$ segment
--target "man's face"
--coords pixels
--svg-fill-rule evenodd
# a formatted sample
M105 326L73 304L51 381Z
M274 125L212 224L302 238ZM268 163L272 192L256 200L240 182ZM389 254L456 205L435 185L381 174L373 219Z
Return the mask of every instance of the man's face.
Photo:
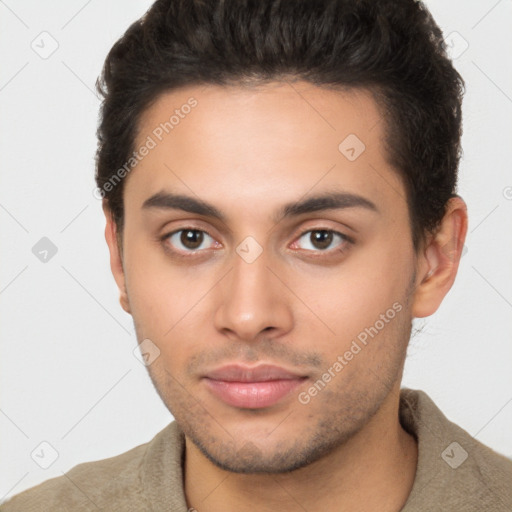
M304 466L340 445L380 417L399 387L410 330L416 265L403 183L387 162L383 146L383 120L372 97L363 91L339 94L302 82L251 89L237 87L197 86L165 94L144 113L135 146L154 145L127 178L124 194L123 276L117 281L126 292L139 343L148 338L161 353L148 367L154 385L190 441L219 466L238 472L280 472ZM349 195L335 208L283 211L283 206L334 193ZM168 193L212 204L223 218L169 207ZM160 127L179 109L179 119L167 133ZM192 96L198 103L192 108L182 108Z

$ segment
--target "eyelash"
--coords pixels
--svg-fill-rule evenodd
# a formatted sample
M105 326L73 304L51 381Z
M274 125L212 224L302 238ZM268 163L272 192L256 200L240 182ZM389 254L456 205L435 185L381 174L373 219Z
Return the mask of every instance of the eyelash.
M338 236L342 239L340 246L329 250L318 250L314 251L310 250L306 250L307 252L320 253L313 257L323 257L324 254L339 253L344 253L349 247L355 243L354 239L340 232L331 229L319 227L321 228L318 228L309 229L301 233L295 240L300 240L305 235L309 233L322 231L323 232L331 233ZM164 246L166 251L170 252L176 256L186 258L192 258L205 249L188 251L180 251L170 248L166 242L175 234L188 231L200 232L205 234L214 240L214 237L204 230L189 226L191 227L183 227L178 230L175 230L164 235L159 239Z

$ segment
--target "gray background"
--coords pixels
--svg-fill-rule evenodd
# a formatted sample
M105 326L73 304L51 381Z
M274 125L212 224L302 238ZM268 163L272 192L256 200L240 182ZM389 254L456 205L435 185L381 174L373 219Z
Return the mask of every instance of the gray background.
M125 29L149 7L150 1L63 0L48 2L0 0L1 63L0 74L0 153L1 157L0 220L2 227L2 264L0 268L1 343L0 374L1 401L0 406L0 500L54 476L58 476L80 462L108 458L149 440L172 419L154 390L144 367L132 352L137 346L131 319L119 306L117 289L110 273L101 204L93 195L95 135L99 102L93 87L108 50ZM426 390L446 415L476 438L500 452L512 457L512 174L510 169L512 133L512 1L431 0L426 2L450 43L453 58L467 85L464 107L464 133L459 192L468 203L470 219L467 246L455 285L436 314L415 324L422 332L414 337L409 348L403 386ZM53 255L47 241L39 241L46 236L58 251Z

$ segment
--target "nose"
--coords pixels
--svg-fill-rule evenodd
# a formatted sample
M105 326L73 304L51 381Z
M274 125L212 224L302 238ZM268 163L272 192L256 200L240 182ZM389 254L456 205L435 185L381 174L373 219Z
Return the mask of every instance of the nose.
M233 257L233 268L221 282L220 295L214 319L216 329L235 340L253 341L258 339L263 331L265 337L277 337L291 330L293 323L293 317L291 309L290 294L283 283L286 279L278 278L279 270L276 265L270 261L265 250L254 261L248 260L235 253Z

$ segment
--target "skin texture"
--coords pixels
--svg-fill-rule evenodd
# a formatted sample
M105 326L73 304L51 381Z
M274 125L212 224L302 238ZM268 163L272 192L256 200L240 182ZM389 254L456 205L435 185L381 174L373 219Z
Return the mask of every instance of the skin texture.
M111 256L111 267L120 291L122 307L133 316L138 340L150 339L161 353L147 368L159 394L186 434L185 490L189 506L201 511L260 510L401 510L413 484L417 460L417 442L401 428L398 417L399 390L412 318L433 315L454 281L467 228L466 206L458 196L450 201L439 232L427 238L418 253L414 251L403 182L387 162L383 148L384 126L380 112L371 95L363 90L339 93L301 82L252 87L195 86L162 95L143 115L135 147L140 147L161 123L193 97L198 104L142 159L126 178L124 195L125 217L120 254L115 226L105 202L106 236ZM278 365L305 377L300 385L274 405L257 410L230 406L213 394L202 377L209 371L229 363ZM334 190L356 194L374 203L377 211L361 207L324 210L278 220L277 215L282 205ZM173 192L209 202L224 214L224 221L176 209L142 207L148 198L159 192ZM365 329L376 325L382 314L389 321L337 372L332 367ZM337 147L351 133L365 143L365 150L352 162ZM259 244L263 252L249 264L236 250L248 235ZM182 228L205 232L195 247L179 234L164 238ZM322 245L310 235L329 229L349 237L349 241L335 235ZM331 367L331 379L316 393L307 391L327 372Z

